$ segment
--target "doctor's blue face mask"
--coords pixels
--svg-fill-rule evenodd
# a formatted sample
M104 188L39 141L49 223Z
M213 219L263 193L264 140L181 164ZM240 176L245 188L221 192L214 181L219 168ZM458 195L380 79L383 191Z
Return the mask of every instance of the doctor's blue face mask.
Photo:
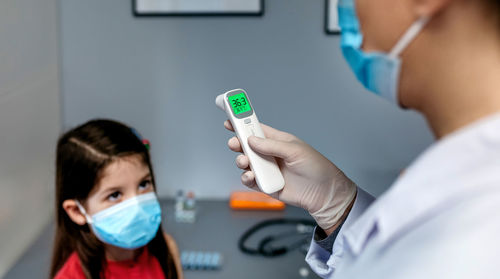
M161 221L161 209L155 193L151 192L128 199L113 206L103 210L91 216L88 215L82 205L77 200L76 202L80 211L85 217L92 230L98 239L105 243L118 247L126 249L135 249L146 245L154 238L159 228Z
M363 41L363 36L361 32L359 21L356 12L354 0L339 0L338 5L339 25L341 29L341 47L344 57L360 82L369 90L395 104L399 106L398 97L398 91L401 67L401 60L399 56L402 52L414 39L421 31L428 21L427 17L420 18L405 33L389 53L375 52L365 52L361 49Z

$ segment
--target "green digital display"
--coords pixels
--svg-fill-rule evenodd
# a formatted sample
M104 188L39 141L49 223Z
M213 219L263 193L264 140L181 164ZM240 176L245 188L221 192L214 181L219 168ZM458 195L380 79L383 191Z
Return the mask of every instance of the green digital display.
M244 93L240 93L232 96L229 96L228 99L234 113L236 115L250 111L251 111L251 108L249 103Z

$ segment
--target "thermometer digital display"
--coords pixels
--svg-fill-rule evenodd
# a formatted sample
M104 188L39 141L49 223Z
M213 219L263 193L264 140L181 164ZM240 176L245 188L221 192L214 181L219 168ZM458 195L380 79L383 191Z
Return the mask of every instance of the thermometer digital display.
M237 115L248 111L252 111L249 103L244 93L238 93L240 94L233 95L228 97L228 99L233 111L233 113Z

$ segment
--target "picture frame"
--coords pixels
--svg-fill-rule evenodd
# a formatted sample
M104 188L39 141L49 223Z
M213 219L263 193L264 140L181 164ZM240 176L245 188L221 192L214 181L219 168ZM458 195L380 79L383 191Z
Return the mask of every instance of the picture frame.
M135 17L155 17L182 16L262 16L264 13L264 0L132 0L132 10Z
M341 29L338 23L338 13L337 6L338 0L325 0L325 23L324 30L325 28L325 33L329 35L338 35L341 33Z

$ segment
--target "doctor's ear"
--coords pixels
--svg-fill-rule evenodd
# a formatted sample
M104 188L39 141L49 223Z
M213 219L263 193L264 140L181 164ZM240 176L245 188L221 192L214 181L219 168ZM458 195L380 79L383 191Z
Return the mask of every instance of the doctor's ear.
M81 213L75 200L72 200L68 199L63 202L62 206L66 213L73 222L79 225L83 225L87 224L85 216Z
M418 17L422 17L424 16L431 17L438 13L448 6L451 3L457 0L412 0L414 6L414 10L417 16Z

